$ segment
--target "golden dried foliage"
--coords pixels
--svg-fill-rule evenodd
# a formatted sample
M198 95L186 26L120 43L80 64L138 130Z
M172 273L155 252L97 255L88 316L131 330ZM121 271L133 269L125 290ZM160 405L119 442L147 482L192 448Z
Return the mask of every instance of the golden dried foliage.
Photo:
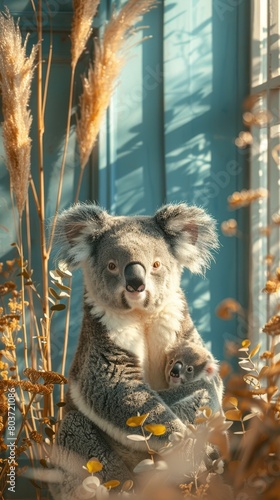
M235 143L235 144L238 148L243 149L253 143L253 137L251 133L247 131L244 131L240 132L238 137L236 138Z
M231 298L227 298L222 301L218 306L216 310L216 315L220 318L224 320L229 320L233 318L233 314L239 313L243 310L242 309L240 305L236 300Z
M229 195L228 200L229 208L234 209L240 208L246 206L259 199L265 198L268 197L268 193L267 189L263 188L258 188L260 189L250 190L243 190L240 192L234 192L230 197Z
M105 29L102 41L96 40L95 47L94 63L90 65L87 77L83 77L83 90L80 100L80 117L77 123L77 137L80 153L81 169L85 167L96 140L100 127L101 121L108 106L117 80L119 76L124 63L124 51L127 46L127 41L135 31L134 26L141 16L148 12L155 3L155 0L129 0L117 14L113 14L111 19Z
M223 221L221 225L221 230L225 236L235 236L237 233L238 228L237 221L234 219L228 219L230 220Z
M33 384L29 381L15 380L1 380L0 383L0 391L2 391L6 392L13 387L20 387L25 391L27 391L34 394L38 394L47 395L53 392L53 385L51 384L44 385L42 384Z
M42 434L39 433L35 430L30 433L30 439L38 443L42 443L43 439L43 438Z
M267 281L265 286L263 290L261 291L268 293L268 294L275 293L280 290L280 282L272 279Z
M67 383L67 378L62 375L56 372L52 371L41 371L31 368L27 368L24 370L24 374L29 378L32 383L36 383L40 377L43 378L44 382L47 384L58 384Z
M262 331L267 334L273 336L280 335L280 317L279 315L275 315L265 324Z
M6 397L4 393L1 393L0 396L0 414L3 415L8 411L8 402Z
M97 11L100 0L73 0L73 18L71 34L71 41L72 45L71 50L72 67L75 67L80 56L84 49L87 42L92 31L92 22L95 15Z
M27 37L22 44L22 38L18 24L15 24L13 19L8 10L4 13L0 14L0 85L2 96L2 106L4 119L3 126L3 138L8 170L9 170L11 186L15 196L17 208L20 215L22 214L28 190L28 186L30 170L30 162L31 140L29 135L32 118L29 108L30 88L33 75L36 52L36 46L33 47L29 56L26 55Z
M11 281L7 281L2 284L0 284L0 296L6 295L7 294L14 290L16 287L15 283Z

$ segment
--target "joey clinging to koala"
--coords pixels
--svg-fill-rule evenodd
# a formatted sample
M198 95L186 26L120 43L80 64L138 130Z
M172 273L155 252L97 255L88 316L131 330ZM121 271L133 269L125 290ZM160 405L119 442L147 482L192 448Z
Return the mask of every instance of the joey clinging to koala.
M194 326L189 314L186 300L180 285L182 273L184 266L194 273L203 273L210 263L213 250L218 246L214 220L202 209L183 204L162 206L153 216L112 216L95 204L78 204L59 215L57 227L57 240L61 250L61 256L72 270L80 266L83 271L85 290L84 299L84 317L77 350L70 371L68 381L68 404L58 437L58 443L82 455L92 456L105 455L104 449L109 445L102 442L102 432L111 438L110 443L116 442L131 450L144 450L143 443L127 439L126 421L130 417L139 414L149 413L147 421L164 424L167 430L163 437L151 438L151 445L155 450L162 446L173 432L184 432L183 420L193 421L201 398L207 393L213 412L219 408L219 399L211 380L199 379L190 384L182 384L176 389L170 388L165 376L166 354L169 348L186 340L203 346L202 340ZM83 444L78 429L89 425L91 438ZM103 474L108 473L109 478L116 474L112 458L104 465ZM125 452L128 468L130 463L129 455ZM120 446L115 446L115 453L120 454ZM177 410L184 419L178 417Z
M206 378L210 379L214 377L218 374L218 364L208 349L195 343L185 342L174 347L169 351L167 353L167 358L165 371L166 380L170 388L182 383L190 383L195 380L202 378Z

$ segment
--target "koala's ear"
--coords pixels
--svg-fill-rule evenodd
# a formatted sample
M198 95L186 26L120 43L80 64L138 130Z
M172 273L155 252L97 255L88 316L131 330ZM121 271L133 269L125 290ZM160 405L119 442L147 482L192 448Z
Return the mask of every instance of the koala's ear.
M92 243L106 228L109 224L110 216L106 211L94 204L84 204L78 203L63 212L58 216L55 233L55 240L56 244L59 248L59 255L67 264L71 269L78 267L83 262L87 260L92 250Z
M219 247L216 230L216 224L213 218L206 213L203 209L195 206L189 206L183 203L176 205L168 205L164 206L156 212L155 217L156 222L164 232L167 241L171 247L173 254L181 265L187 268L194 273L204 273L205 269L209 267L212 258L211 251Z

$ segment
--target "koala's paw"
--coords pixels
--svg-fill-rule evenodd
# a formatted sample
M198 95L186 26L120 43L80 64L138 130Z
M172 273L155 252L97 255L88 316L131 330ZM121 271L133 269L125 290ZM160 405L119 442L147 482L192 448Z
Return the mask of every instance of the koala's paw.
M209 395L207 390L203 389L199 390L197 390L194 394L193 398L194 398L193 402L196 410L203 406L207 406L209 402Z

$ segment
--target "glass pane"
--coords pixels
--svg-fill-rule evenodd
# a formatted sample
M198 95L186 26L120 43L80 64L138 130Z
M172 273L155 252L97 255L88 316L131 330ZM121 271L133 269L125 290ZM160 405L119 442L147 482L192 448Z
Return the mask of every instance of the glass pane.
M267 0L253 0L252 3L252 66L251 70L252 78L252 88L263 83L263 82L267 80L267 35L268 31L267 26L268 22L267 13L268 7Z
M251 247L251 286L252 306L250 326L251 326L251 338L254 342L258 342L263 326L267 320L267 311L268 303L266 294L262 292L267 279L267 268L266 257L268 252L267 225L267 198L263 197L253 202L251 206L251 225L250 229ZM252 110L253 113L256 118L256 124L252 127L253 143L251 150L251 189L255 190L262 189L267 189L267 149L268 145L267 140L267 135L268 129L264 119L267 112L267 106L266 99L260 98ZM258 119L263 117L263 120Z
M271 91L269 105L272 113L268 149L268 187L270 194L268 202L269 204L268 221L270 227L269 244L268 252L271 257L270 271L272 278L275 277L276 268L279 267L280 257L280 252L279 248L280 240L280 135L279 114L280 94L279 90ZM276 311L277 301L279 307L279 298L278 294L269 294L270 302L270 315L276 314L277 310Z
M280 11L279 0L270 0L269 10L270 24L269 42L270 62L270 78L272 78L280 75L280 35L279 37L280 29Z

